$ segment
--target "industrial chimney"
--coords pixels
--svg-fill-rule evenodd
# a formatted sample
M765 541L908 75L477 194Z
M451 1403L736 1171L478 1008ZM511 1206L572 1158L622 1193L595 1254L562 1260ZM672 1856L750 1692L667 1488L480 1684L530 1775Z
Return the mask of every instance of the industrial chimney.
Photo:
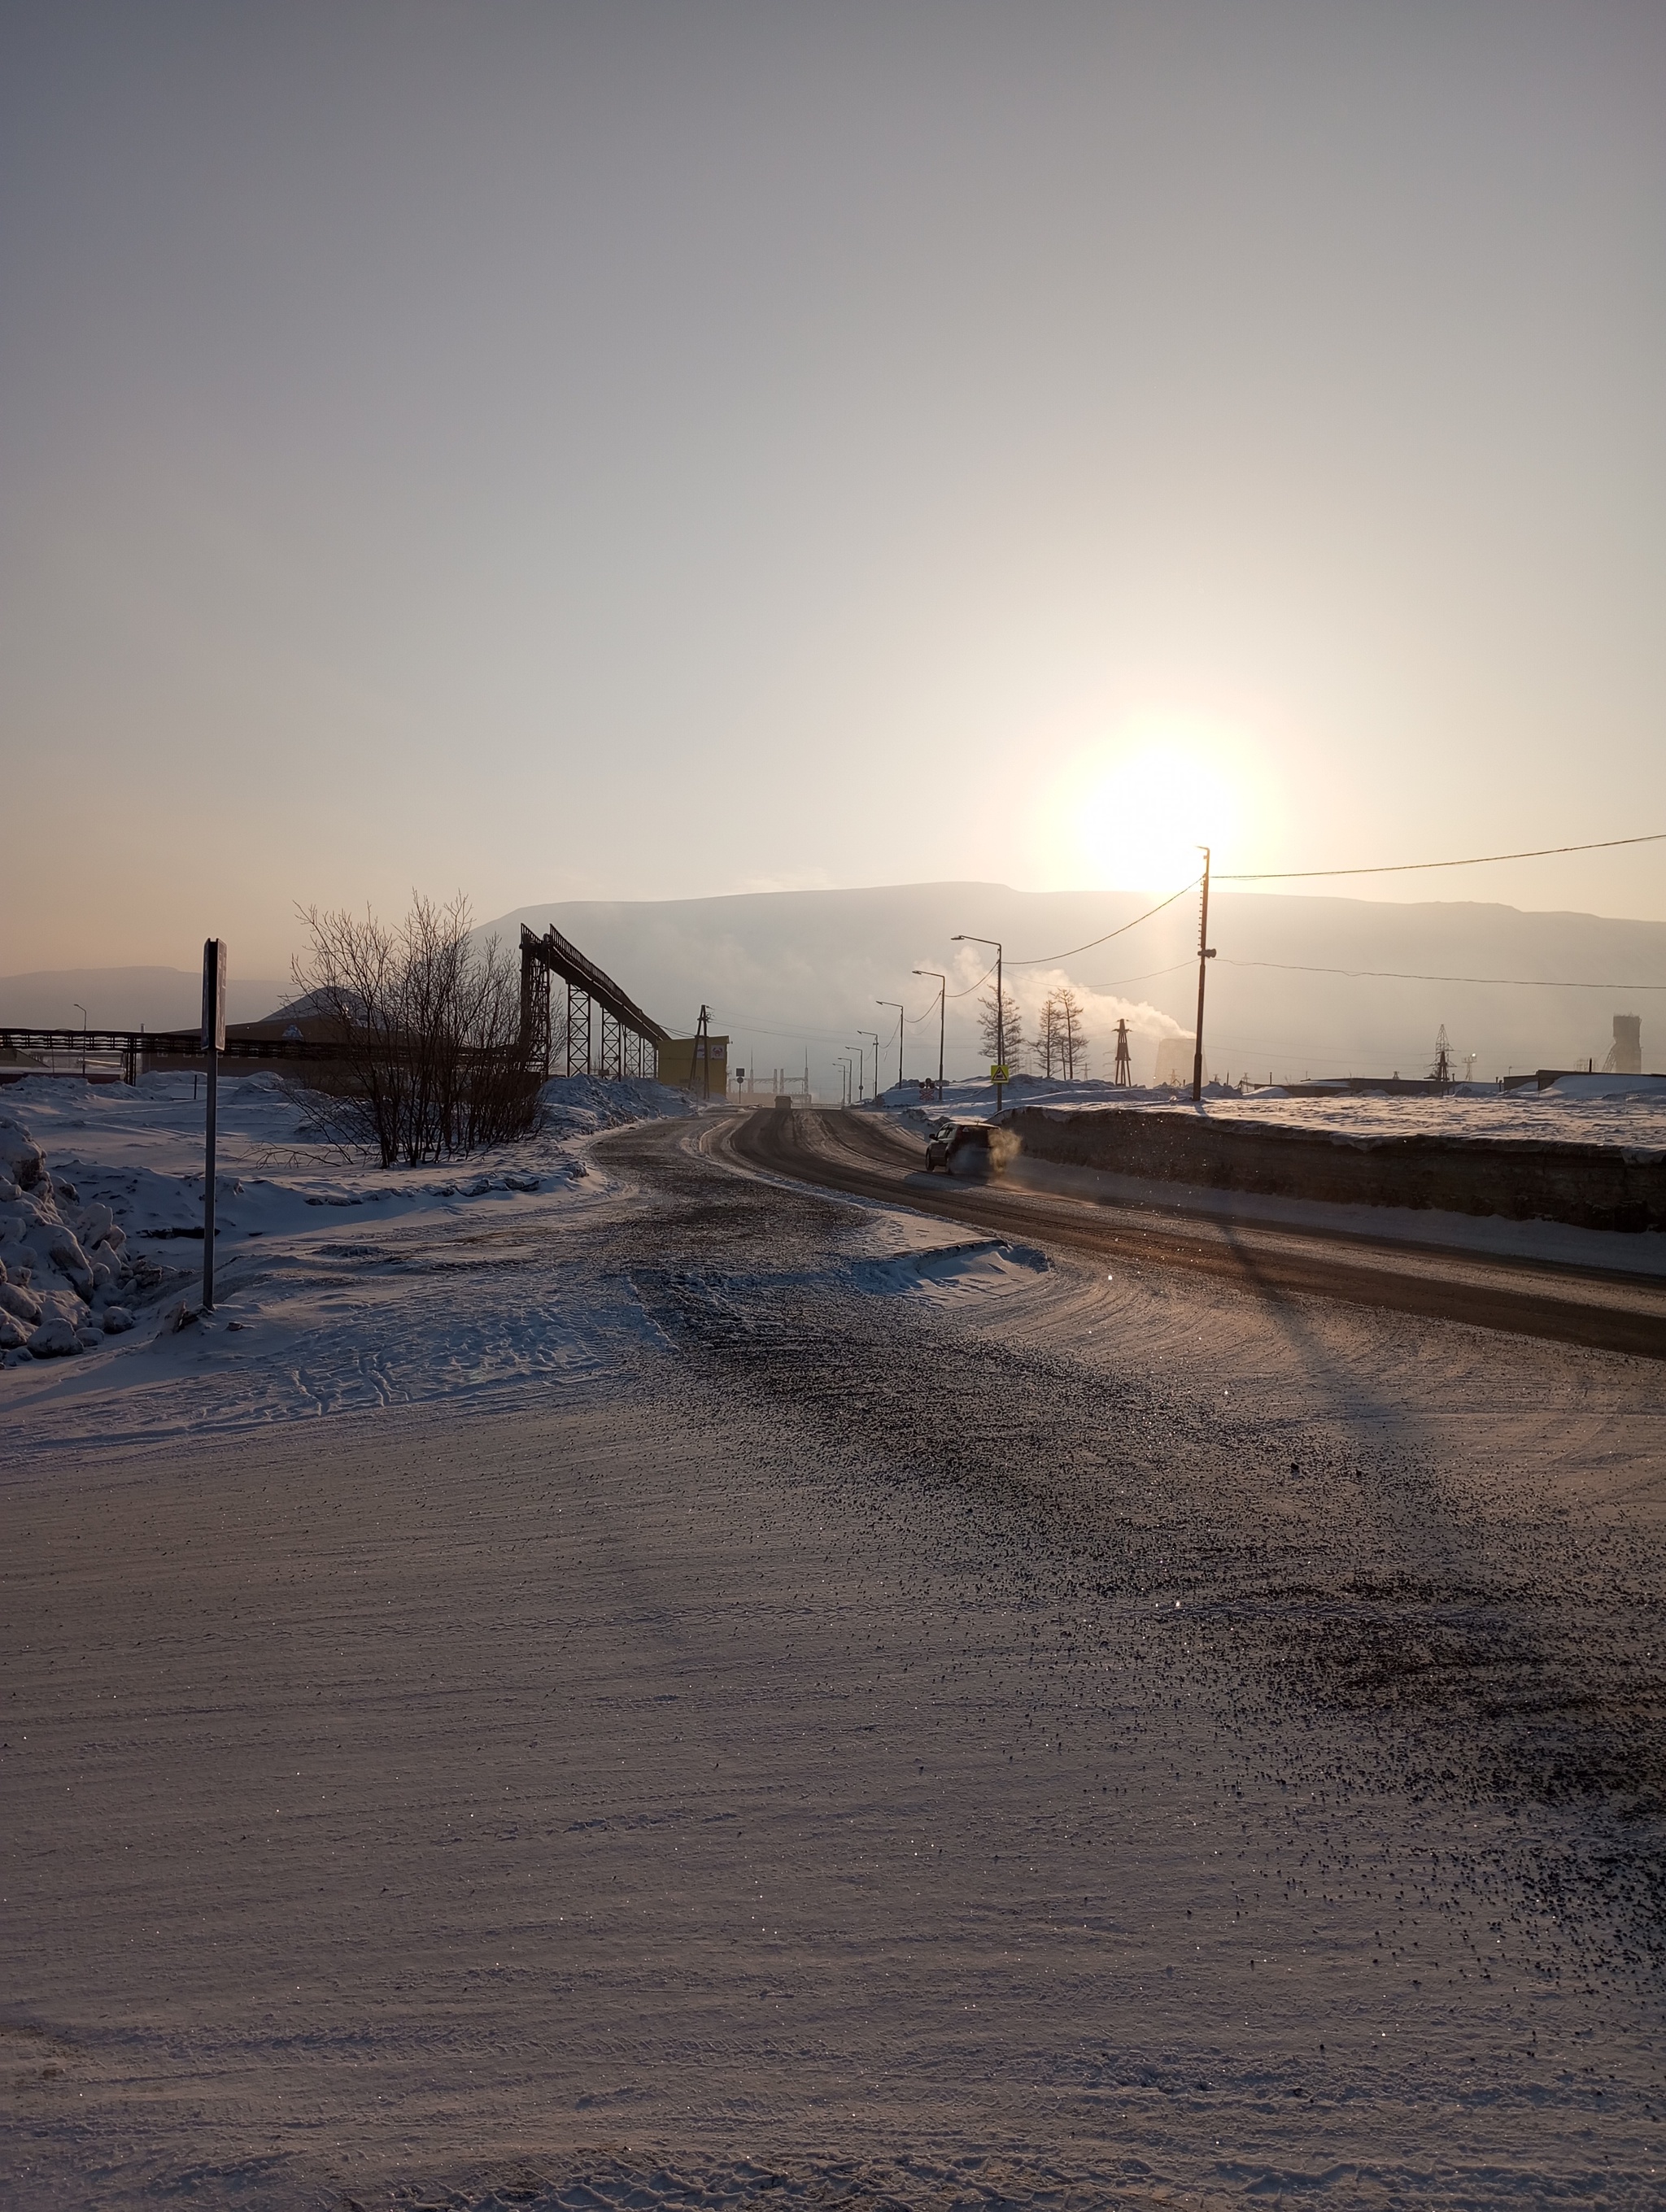
M1640 1074L1643 1071L1640 1036L1640 1016L1617 1014L1613 1018L1614 1038L1612 1064L1615 1073L1625 1074Z

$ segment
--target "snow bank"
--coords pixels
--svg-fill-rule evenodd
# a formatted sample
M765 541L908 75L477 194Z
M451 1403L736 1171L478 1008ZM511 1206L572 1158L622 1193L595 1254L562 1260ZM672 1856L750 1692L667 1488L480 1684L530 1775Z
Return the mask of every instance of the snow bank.
M48 1172L43 1151L20 1121L0 1116L0 1352L26 1350L37 1358L74 1355L133 1326L129 1301L151 1269L129 1258L125 1231L102 1202L82 1206L76 1184Z
M640 1079L601 1079L587 1073L549 1079L538 1092L544 1128L560 1137L586 1135L646 1120L687 1115L696 1109L685 1093L654 1081Z
M1645 1157L1666 1152L1666 1081L1649 1078L1573 1075L1546 1088L1501 1092L1493 1085L1457 1085L1450 1093L1354 1094L1340 1090L1324 1096L1292 1097L1279 1087L1249 1091L1206 1085L1201 1115L1209 1121L1365 1139L1394 1136L1508 1139L1612 1146ZM1100 1081L1067 1084L1025 1077L1007 1088L1004 1106L1063 1115L1093 1111L1196 1121L1201 1109L1168 1089L1120 1088ZM921 1104L915 1085L894 1086L875 1103L916 1128L950 1115L993 1115L993 1091L986 1083L945 1085L942 1103Z

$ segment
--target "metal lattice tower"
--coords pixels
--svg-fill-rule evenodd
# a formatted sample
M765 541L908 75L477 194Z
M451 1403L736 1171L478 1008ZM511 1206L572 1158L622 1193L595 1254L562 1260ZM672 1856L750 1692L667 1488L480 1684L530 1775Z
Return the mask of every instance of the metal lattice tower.
M1124 1087L1132 1087L1131 1061L1126 1019L1119 1019L1117 1025L1115 1069L1113 1079L1116 1085Z
M520 1043L526 1058L550 1073L593 1073L611 1077L656 1073L659 1047L669 1041L669 1033L650 1018L602 970L551 925L541 939L523 925L520 934L521 980ZM565 985L565 1006L550 1004L556 981Z

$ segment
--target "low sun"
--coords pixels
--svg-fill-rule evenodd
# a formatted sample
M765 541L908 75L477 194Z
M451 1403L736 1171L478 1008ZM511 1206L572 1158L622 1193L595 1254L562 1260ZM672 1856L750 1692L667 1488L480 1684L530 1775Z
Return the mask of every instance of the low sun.
M1078 756L1048 797L1046 831L1055 880L1081 886L1164 890L1178 887L1201 870L1201 845L1216 848L1218 866L1229 851L1241 855L1252 833L1256 810L1253 784L1237 745L1214 741L1208 735L1144 730L1122 744L1097 748Z

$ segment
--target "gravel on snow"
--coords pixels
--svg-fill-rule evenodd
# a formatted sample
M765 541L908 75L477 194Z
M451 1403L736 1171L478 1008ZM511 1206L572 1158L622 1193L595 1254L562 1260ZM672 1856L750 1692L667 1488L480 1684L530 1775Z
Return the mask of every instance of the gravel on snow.
M1663 1857L1661 1365L1308 1300L1268 1300L1153 1267L1098 1268L745 1174L708 1157L706 1122L626 1129L597 1145L609 1202L451 1226L483 1310L502 1255L517 1310L614 1316L574 1361L522 1364L500 1387L295 1423L228 1383L238 1419L203 1425L201 1376L147 1387L148 1429L52 1428L64 1401L27 1408L8 1471L12 1965L5 2007L13 2197L28 2203L837 2204L1497 2203L1661 2201ZM389 1340L399 1341L401 1238L425 1237L410 1298L445 1259L432 1222L332 1256L344 1299L374 1278Z

